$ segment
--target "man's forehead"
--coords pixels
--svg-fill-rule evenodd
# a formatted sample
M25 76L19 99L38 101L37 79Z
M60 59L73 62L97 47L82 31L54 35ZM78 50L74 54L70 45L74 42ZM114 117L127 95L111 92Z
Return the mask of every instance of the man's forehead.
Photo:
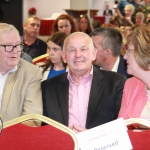
M78 44L85 45L86 42L86 45L90 44L90 40L88 38L84 37L72 37L74 38L69 38L66 42L67 45L69 46L73 45L78 46Z
M35 23L39 23L40 25L40 20L35 18L30 18L29 17L28 24Z
M9 37L11 35L7 33L5 33L1 34L0 37L0 42L3 42L5 44L18 43L22 42L21 41L21 39L20 35L17 35L19 34L14 32L11 36L11 38L8 38L7 39L7 35ZM13 37L14 38L12 38L12 37Z

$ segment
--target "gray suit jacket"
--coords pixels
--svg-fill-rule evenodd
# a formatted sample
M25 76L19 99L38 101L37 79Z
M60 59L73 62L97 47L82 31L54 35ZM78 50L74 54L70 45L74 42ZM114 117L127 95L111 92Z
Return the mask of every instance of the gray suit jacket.
M30 114L42 114L42 104L41 89L40 87L42 75L41 70L37 67L22 59L21 59L18 65L18 70L14 72L10 72L8 75L4 88L2 98L2 100L0 112L0 116L3 121L4 122L15 118L23 115Z

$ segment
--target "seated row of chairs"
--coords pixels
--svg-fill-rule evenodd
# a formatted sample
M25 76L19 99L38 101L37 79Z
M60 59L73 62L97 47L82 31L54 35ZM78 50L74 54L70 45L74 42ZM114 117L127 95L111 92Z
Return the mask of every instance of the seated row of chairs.
M40 150L46 149L55 150L59 150L57 149L66 150L77 150L78 148L78 144L77 139L75 134L72 130L65 126L51 119L44 116L33 114L29 114L31 115L25 115L15 119L9 121L4 123L2 131L0 135L0 149L11 150L17 149L26 150L30 149L35 150L33 149ZM150 148L150 143L149 145L150 137L150 130L146 130L139 132L135 132L132 130L128 130L128 134L132 144L134 150L149 150ZM25 121L29 121L30 120L38 120L47 124L46 126L33 127L25 125Z
M76 150L78 149L77 140L75 134L72 130L61 124L49 118L40 115L32 114L30 115L25 115L21 117L12 120L4 123L3 125L3 129L0 136L0 149L3 150L16 150L14 149L23 150L50 150ZM30 120L38 120L47 123L48 125L36 127L33 127L25 125L24 122Z

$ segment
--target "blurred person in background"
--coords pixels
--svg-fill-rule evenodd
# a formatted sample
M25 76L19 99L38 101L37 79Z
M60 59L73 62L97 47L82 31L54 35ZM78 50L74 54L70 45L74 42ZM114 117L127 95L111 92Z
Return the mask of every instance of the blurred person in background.
M105 9L103 12L103 16L112 16L113 14L112 10L108 8L110 7L108 6L110 5L106 4Z
M77 24L70 15L66 14L63 14L59 16L55 21L53 25L51 34L52 34L58 31L63 32L64 32L68 35L71 33L79 31L78 30Z
M144 13L140 12L138 12L137 14L136 12L135 20L135 24L139 24L140 25L144 24L144 20L145 18Z
M92 30L89 19L87 15L80 15L80 16L78 20L79 26L79 31L83 32L89 35L90 34Z
M116 9L115 9L118 15L121 16L121 15L125 17L125 9L124 9L127 4L132 4L135 8L137 5L137 4L135 0L120 0L120 1Z
M36 16L29 16L29 17L25 19L25 21L23 25L24 33L22 41L24 45L23 51L29 55L33 58L35 58L41 55L46 54L47 46L47 44L43 41L41 39L37 38L39 32L40 26L40 19Z
M61 55L62 50L64 41L67 36L67 34L63 32L56 32L50 36L47 41L47 53L49 54L49 58L47 62L42 66L43 70L43 76L42 81L55 76L63 73L67 71L68 71L67 64L63 62Z
M149 12L146 16L145 22L146 24L150 24L150 14Z
M133 16L135 9L135 7L131 4L127 4L124 9L125 11L125 16L124 16L120 14L120 16L118 13L118 15L120 18L122 22L122 26L126 26L126 24L130 23L134 24L135 20L134 20Z
M101 22L98 20L93 20L92 23L92 28L95 29L101 27Z
M110 23L116 28L117 27L118 29L121 25L121 21L119 17L120 16L112 16L109 21L109 23Z
M132 33L133 29L133 25L130 23L129 23L125 26L124 27L123 41L123 44L126 44L128 35L131 33Z

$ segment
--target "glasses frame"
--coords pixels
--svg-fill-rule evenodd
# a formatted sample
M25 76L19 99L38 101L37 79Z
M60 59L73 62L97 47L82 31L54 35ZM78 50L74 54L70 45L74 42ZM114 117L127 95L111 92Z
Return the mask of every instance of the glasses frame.
M20 50L17 49L17 52L21 52L23 48L24 44L22 43L14 45L8 45L0 44L0 47L4 47L5 52L11 52L15 49L13 48L17 48L17 45L18 46L22 46L22 48L20 48ZM12 50L8 51L6 49L7 46L12 46Z
M130 50L129 48L125 50L126 54L129 55L131 51L135 51L134 50Z

